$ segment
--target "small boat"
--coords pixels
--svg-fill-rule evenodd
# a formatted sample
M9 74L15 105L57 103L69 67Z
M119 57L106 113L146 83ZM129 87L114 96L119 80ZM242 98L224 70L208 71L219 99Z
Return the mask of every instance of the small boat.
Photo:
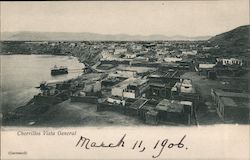
M68 68L64 66L57 67L56 64L51 70L51 75L55 75L68 74Z
M33 125L37 122L34 121L32 121L27 124L29 125Z

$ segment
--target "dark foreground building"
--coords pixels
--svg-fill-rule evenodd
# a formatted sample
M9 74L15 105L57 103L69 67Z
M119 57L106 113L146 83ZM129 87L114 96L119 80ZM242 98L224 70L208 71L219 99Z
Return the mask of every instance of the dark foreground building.
M228 123L232 122L239 123L249 123L250 116L250 112L249 99L250 95L245 93L243 93L229 92L218 89L211 89L211 94L214 102L217 108L217 112L220 117L224 122L228 122Z

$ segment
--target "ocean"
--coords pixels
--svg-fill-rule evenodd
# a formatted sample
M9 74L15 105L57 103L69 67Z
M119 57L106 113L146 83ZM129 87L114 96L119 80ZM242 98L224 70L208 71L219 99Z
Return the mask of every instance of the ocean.
M80 63L77 58L73 57L65 56L43 55L0 55L1 71L1 100L0 98L1 103L1 107L2 113L10 111L20 106L24 105L33 98L33 96L39 93L39 89L35 87L38 87L42 81L60 80L58 81L74 78L82 74L82 68L84 68L84 64ZM55 76L51 76L50 70L54 65L61 66L67 66L69 70L69 74Z

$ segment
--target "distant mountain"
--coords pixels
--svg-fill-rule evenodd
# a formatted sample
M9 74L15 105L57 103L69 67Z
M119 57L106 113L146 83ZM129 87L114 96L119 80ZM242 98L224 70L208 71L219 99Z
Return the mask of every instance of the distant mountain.
M102 34L90 33L86 32L82 33L59 32L3 32L1 35L1 40L18 41L85 41L83 40L104 41L106 40L111 41L132 41L141 40L145 41L164 40L207 40L211 37L209 36L192 37L180 36L174 36L170 37L162 35L151 35L147 36L137 35L117 34L118 35Z
M220 50L222 53L239 55L242 54L248 54L249 56L250 42L250 25L245 25L236 28L232 30L215 36L209 39L210 42L214 45L218 45L220 48Z

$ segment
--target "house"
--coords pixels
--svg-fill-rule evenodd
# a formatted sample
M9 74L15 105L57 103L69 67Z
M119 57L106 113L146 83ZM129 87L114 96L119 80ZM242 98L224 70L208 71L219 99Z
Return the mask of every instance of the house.
M242 59L234 58L217 58L217 60L216 58L217 62L222 63L222 65L237 65L242 66L243 64L243 63Z
M137 44L133 44L132 46L131 44L131 49L135 51L141 50L142 49L142 45Z
M116 47L118 48L115 48L114 55L122 54L127 52L127 48L120 47Z
M198 66L198 70L196 70L200 73L198 74L201 75L205 76L210 77L210 75L213 71L214 73L214 66L215 68L216 64L209 64L205 63L203 64L199 64Z
M178 81L172 88L171 91L171 98L174 99L178 100L191 101L193 104L194 108L195 108L199 101L199 94L197 94L195 89L192 84L192 81L189 79L180 79L179 83Z
M145 117L145 123L148 124L153 125L157 125L159 123L158 116L158 111L152 110L150 110L146 112Z
M250 95L246 93L230 92L219 89L213 89L212 87L211 91L211 95L215 105L216 105L217 109L217 112L220 118L225 122L248 123L249 123L250 113L249 99Z
M191 59L183 59L180 61L176 63L180 64L179 68L183 70L188 70L193 69L193 60Z
M110 96L112 97L108 97L107 102L115 104L122 104L120 105L125 106L126 102L125 100L119 97L115 96Z
M197 50L193 50L189 51L183 51L182 54L188 56L188 55L193 56L197 55Z
M150 124L158 124L158 113L155 109L156 106L159 102L157 100L149 99L148 100L144 105L140 107L139 112L139 118L143 120L145 123ZM155 122L152 122L153 121Z
M126 78L112 77L108 77L104 79L101 81L102 88L108 88L113 86L117 84L126 79Z
M147 97L152 98L160 99L165 98L170 98L171 94L171 89L175 84L177 82L180 80L179 75L177 70L169 70L166 72L156 72L148 76L149 82L149 90L147 93Z
M192 85L192 81L189 79L181 79L179 80L181 81L177 82L176 83L171 90L172 92L187 93L195 93L195 90Z
M128 77L126 78L133 77L143 76L147 75L152 72L156 70L155 68L149 67L140 67L123 65L119 65L116 69L115 73L110 74L110 76L116 77L114 76L121 77Z
M180 92L185 93L189 93L194 92L194 90L191 82L193 82L189 79L186 79L182 80L182 82L180 86Z
M168 57L164 58L165 63L166 62L170 62L171 64L171 62L174 63L182 61L182 58L172 57Z
M117 69L117 71L115 73L124 77L129 77L127 78L132 77L136 77L137 73L135 70L121 69Z
M84 93L88 96L96 95L99 95L101 91L101 82L99 81L92 81L94 82L90 81L86 81L88 82L85 82L84 87L82 92L86 92Z
M204 51L208 51L212 49L213 49L213 47L205 46L203 46L202 49Z
M134 99L129 99L128 97L127 102L128 103L130 103L130 105L126 107L125 114L131 116L139 116L140 114L140 110L147 102L149 100L141 97L140 98Z
M149 60L149 58L144 56L142 56L136 55L138 56L133 59L134 61L143 62L148 62Z
M136 56L136 54L126 54L125 57L129 59L134 59Z
M113 53L109 50L103 50L101 53L102 58L105 59L111 59L113 55Z
M147 82L149 81L147 79L135 78L129 78L125 80L112 87L111 94L115 96L125 97L130 98L136 98L140 96L142 96L143 93L146 92L148 86Z
M161 101L160 101L156 107L156 111L158 111L158 115L159 121L182 124L191 124L191 118L193 110L192 102L188 101L181 101L164 99Z
M172 70L182 70L183 68L179 62L181 61L176 62L178 63L163 62L159 65L159 70L162 71L167 71L171 69Z
M125 112L125 108L127 104L127 103L126 99L121 98L123 97L115 96L111 96L106 99L100 100L99 100L97 104L97 111L112 111L120 113L124 113Z

